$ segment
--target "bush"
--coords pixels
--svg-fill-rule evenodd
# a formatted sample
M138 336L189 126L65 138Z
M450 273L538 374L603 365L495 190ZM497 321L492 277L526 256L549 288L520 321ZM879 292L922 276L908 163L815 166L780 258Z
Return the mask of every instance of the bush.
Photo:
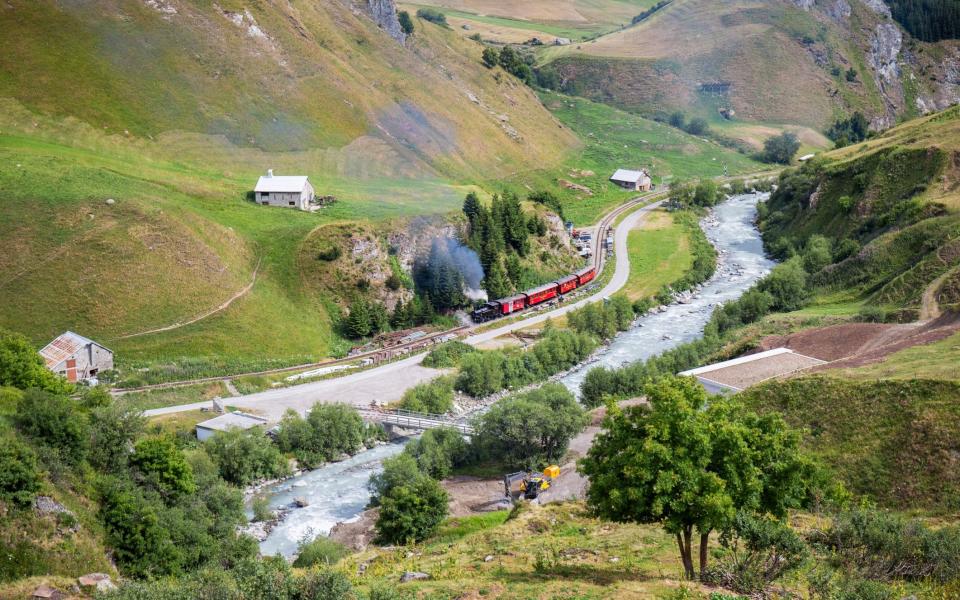
M443 25L447 25L445 14L433 8L419 8L416 13L416 17L438 24Z
M453 406L454 390L453 386L456 379L452 376L443 376L426 383L416 385L405 392L399 405L402 409L416 412L438 414L443 414L452 410Z
M0 499L20 507L25 507L31 504L40 488L41 482L35 455L26 445L10 435L4 435L0 440Z
M258 496L253 499L251 508L252 508L253 515L252 522L266 522L272 520L274 516L274 512L269 508L269 502L266 497Z
M320 536L309 542L302 542L298 548L298 555L292 565L297 568L307 568L319 565L327 567L334 565L349 554L349 550L342 544L325 536Z
M245 486L262 479L270 479L280 477L288 473L286 462L273 442L259 430L244 431L235 429L218 433L204 443L204 448L217 466L220 476L226 481L239 486Z
M888 313L884 308L870 305L861 308L857 316L858 320L870 323L885 323L889 317Z
M335 261L342 255L342 251L339 246L332 245L319 251L317 255L318 260L329 262Z
M429 352L422 362L422 366L434 368L451 368L459 365L463 357L477 351L474 347L459 341L451 341L440 345Z
M282 452L292 453L303 466L310 468L336 459L343 454L353 454L360 450L368 440L369 432L355 408L342 404L325 404L319 403L314 405L306 419L289 410L282 419L276 436L277 444Z
M161 576L178 572L180 568L176 549L161 523L156 509L143 496L139 491L128 483L115 479L108 479L100 484L100 517L106 532L106 541L113 551L114 558L124 573L137 577Z
M130 455L129 449L145 427L146 420L138 411L119 408L114 405L94 409L90 414L90 448L87 460L95 467L104 472L119 473L126 469Z
M196 489L192 469L186 460L182 452L178 449L173 441L165 437L153 437L143 439L137 442L134 453L130 458L130 465L137 470L141 476L163 496L169 499L182 494L192 494Z
M89 428L86 415L78 410L74 401L69 398L37 389L30 389L25 392L19 402L15 421L18 427L23 433L55 451L57 455L69 463L76 465L85 458L88 446Z
M858 509L835 515L831 528L811 534L811 541L829 550L837 561L861 577L876 581L899 579L918 581L930 579L943 583L960 577L960 526L947 526L935 530L927 527L919 521L905 518L890 512L868 509Z
M570 440L587 426L588 417L569 390L561 384L549 383L538 389L499 401L477 420L473 441L484 455L511 468L535 468L560 460L566 452Z
M419 542L433 534L446 517L448 512L448 496L439 483L426 475L420 474L414 479L392 488L380 498L380 510L376 526L380 543L397 544Z
M800 143L796 135L790 132L784 132L779 135L767 139L764 143L764 149L759 157L762 162L784 164L789 164L800 147Z
M819 235L812 235L807 241L802 256L803 264L806 271L811 274L815 273L829 265L832 261L831 243L825 236Z
M394 488L416 479L421 474L415 458L410 453L404 453L385 459L382 464L382 471L372 474L368 482L368 488L371 494L371 505L378 505L381 498Z
M773 582L802 565L809 553L802 539L787 524L765 517L739 513L736 518L733 529L721 537L721 543L724 550L715 566L704 574L704 579L713 584L723 586L744 594L758 594L766 590Z
M770 294L773 300L772 309L779 311L792 311L801 308L809 298L809 293L807 285L807 275L800 259L794 258L778 265L768 275L758 282L758 289Z
M459 430L447 427L440 427L425 431L420 438L412 441L404 448L404 453L414 458L420 471L434 479L441 480L450 476L454 468L465 463L468 455L468 449L467 444Z
M414 25L412 20L408 11L400 11L398 14L398 21L402 30L404 34L408 35L412 35L414 32Z

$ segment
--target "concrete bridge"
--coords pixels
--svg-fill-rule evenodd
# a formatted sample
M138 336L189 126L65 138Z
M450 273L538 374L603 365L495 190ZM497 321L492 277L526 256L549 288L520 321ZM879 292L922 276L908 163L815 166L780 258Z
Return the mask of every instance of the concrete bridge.
M452 419L444 415L421 413L399 409L391 410L382 410L360 409L360 415L365 420L382 424L386 427L401 429L422 431L440 427L450 427L465 435L472 435L474 430L472 426L463 422Z

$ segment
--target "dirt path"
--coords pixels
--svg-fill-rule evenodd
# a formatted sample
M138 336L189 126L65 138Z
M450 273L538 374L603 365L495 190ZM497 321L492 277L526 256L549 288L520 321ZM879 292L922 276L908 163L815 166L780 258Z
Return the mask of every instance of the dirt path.
M259 269L262 261L262 256L258 261L249 284L234 294L227 300L218 306L195 317L189 320L154 329L121 336L114 339L126 339L174 330L189 325L196 323L228 308L233 302L247 294L253 287L256 282Z
M938 318L942 315L937 299L937 293L945 280L956 271L958 266L948 270L929 284L923 294L919 317L919 321L926 321Z

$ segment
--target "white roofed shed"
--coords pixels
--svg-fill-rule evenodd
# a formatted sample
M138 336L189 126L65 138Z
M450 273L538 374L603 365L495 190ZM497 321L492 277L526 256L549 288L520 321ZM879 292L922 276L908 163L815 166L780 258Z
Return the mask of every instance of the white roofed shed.
M307 176L275 176L271 168L266 175L260 177L254 190L256 202L263 205L290 207L307 210L314 197L314 190Z
M196 433L199 441L205 441L217 433L234 429L238 429L245 430L260 426L264 426L268 423L268 419L255 415L238 411L224 414L200 423L196 424Z

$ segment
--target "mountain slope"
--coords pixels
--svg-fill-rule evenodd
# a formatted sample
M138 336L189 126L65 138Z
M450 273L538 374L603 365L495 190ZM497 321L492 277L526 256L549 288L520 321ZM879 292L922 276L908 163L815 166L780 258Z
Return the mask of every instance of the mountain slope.
M960 46L952 40L930 45L913 40L893 22L883 2L852 0L676 0L638 24L588 43L547 49L542 60L556 67L574 92L646 114L663 113L678 109L707 118L734 135L753 142L762 141L744 125L751 123L802 125L822 132L836 116L858 110L868 115L876 127L890 127L898 118L944 108L960 99ZM721 116L721 111L734 114L730 122ZM845 74L852 69L851 80Z
M226 136L234 144L278 151L324 148L339 150L340 160L377 159L384 174L409 171L412 162L415 174L494 175L510 166L550 161L576 141L553 123L526 88L492 81L473 65L481 48L422 20L405 46L384 34L366 14L366 1L353 6L348 2L221 2L112 0L94 3L19 0L0 7L0 27L5 32L0 47L0 95L14 98L32 110L59 116L73 116L112 133L122 132L143 138L174 130ZM354 153L369 137L390 145L390 156ZM341 176L356 172L348 166L337 166Z

